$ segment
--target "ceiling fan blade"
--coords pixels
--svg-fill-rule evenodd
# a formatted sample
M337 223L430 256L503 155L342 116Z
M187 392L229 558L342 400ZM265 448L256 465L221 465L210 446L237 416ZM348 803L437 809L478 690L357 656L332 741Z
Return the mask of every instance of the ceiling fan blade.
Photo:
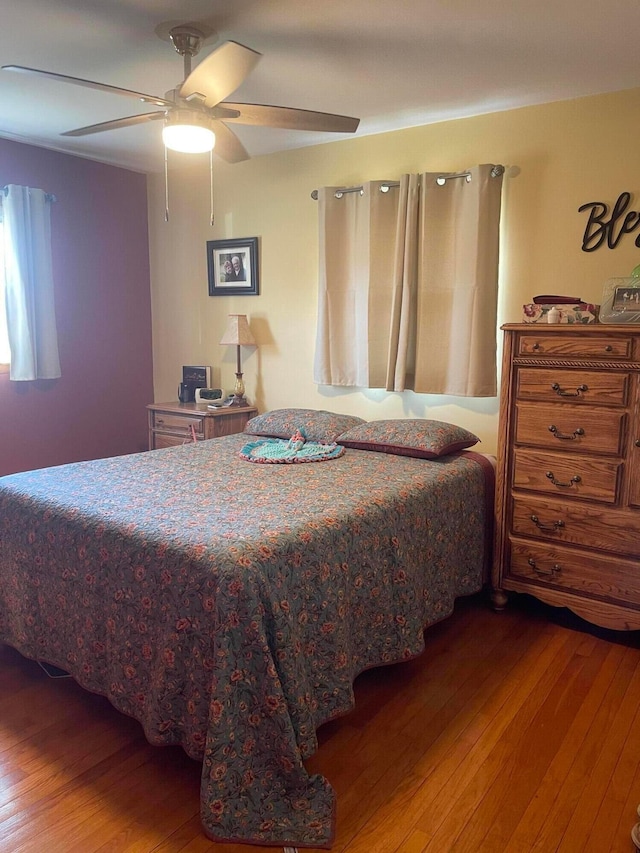
M186 98L198 93L206 98L204 102L207 107L213 107L237 89L253 69L261 57L259 53L236 42L229 41L224 43L201 61L197 67L191 72L182 85L179 91L180 97Z
M220 121L215 123L214 130L216 138L214 152L224 160L230 163L235 163L250 159L250 156L234 132L229 129Z
M160 106L174 106L173 102L154 96L97 82L48 71L27 67L15 65L3 65L1 70L31 74L102 91L106 92L135 98L146 103L150 103Z
M158 112L140 114L86 126L62 133L61 135L73 137L83 136L110 130L142 124L147 122L165 118L165 112L158 111Z
M293 108L265 105L235 103L224 101L220 106L236 110L240 113L239 117L224 120L235 123L298 130L351 133L357 131L360 119L351 117Z

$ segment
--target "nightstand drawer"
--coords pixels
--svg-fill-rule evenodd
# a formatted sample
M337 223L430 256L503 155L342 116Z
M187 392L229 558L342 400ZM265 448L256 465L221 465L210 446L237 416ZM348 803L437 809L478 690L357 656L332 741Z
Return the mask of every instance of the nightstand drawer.
M155 432L153 435L153 444L151 449L159 449L181 445L192 440L192 436L186 436L167 433Z
M539 545L511 538L510 545L511 556L507 577L520 581L574 591L582 595L638 607L640 603L640 575L636 562L603 555L598 555L568 548Z
M620 461L612 461L577 455L567 458L557 454L525 449L517 449L514 454L515 463L513 484L514 488L537 491L571 500L576 499L595 500L611 504L616 503L619 478L622 466Z
M517 399L553 402L571 402L582 404L624 406L627 402L629 378L628 374L609 372L599 372L584 370L573 370L530 368L521 368L517 375Z
M594 453L617 455L621 453L624 437L624 426L626 422L626 412L619 410L607 411L567 404L541 404L521 402L516 405L516 442L549 449L573 452Z
M195 415L179 414L175 414L159 411L161 412L154 412L152 428L164 432L169 432L187 437L192 435L192 428L196 435L202 437L204 433L203 430L203 418Z
M542 334L522 334L519 339L518 354L522 356L551 356L565 358L610 359L630 359L632 352L632 337L580 337L570 334L558 334L548 335Z

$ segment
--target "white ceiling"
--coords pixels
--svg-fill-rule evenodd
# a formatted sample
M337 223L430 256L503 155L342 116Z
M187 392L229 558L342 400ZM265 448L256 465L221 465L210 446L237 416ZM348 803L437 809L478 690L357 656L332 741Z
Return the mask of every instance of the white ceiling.
M523 106L640 86L640 0L388 0L0 0L0 64L20 64L162 96L182 81L183 61L168 41L156 35L156 28L165 33L169 23L201 23L217 31L194 60L194 65L222 41L235 40L263 54L261 61L230 100L303 108L360 117L362 135ZM161 121L74 139L59 136L65 130L150 110L148 106L119 96L4 71L0 73L0 136L53 148L148 172L162 168ZM252 156L336 139L342 136L236 126L232 127Z

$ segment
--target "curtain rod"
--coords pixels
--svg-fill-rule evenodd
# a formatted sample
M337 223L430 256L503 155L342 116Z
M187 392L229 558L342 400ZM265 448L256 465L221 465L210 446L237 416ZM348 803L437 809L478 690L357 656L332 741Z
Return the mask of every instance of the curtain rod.
M436 183L441 186L445 184L447 180L459 178L465 178L467 182L471 181L471 172L465 171L463 172L443 175L439 175L436 179ZM362 186L354 186L356 187L343 188L335 191L334 198L341 198L344 194L356 192L363 194L364 190ZM390 188L396 187L400 185L400 181L385 181L380 187L380 191L384 193L388 192ZM497 164L492 167L491 172L491 177L496 177L502 175L506 169L503 165ZM311 191L311 199L318 200L318 189Z
M57 197L53 194L49 193L45 193L45 200L48 202L53 203L57 202ZM9 189L8 185L6 185L0 189L2 193L6 198L8 195Z

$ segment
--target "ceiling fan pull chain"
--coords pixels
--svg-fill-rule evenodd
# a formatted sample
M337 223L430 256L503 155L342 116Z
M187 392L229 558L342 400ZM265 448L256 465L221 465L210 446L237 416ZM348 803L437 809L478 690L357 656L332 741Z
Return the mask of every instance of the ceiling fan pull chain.
M209 153L210 159L210 222L211 226L214 226L214 186L213 163L213 152L212 149Z
M165 145L164 150L164 169L165 191L165 222L169 222L169 201L168 178L168 162L167 149Z

